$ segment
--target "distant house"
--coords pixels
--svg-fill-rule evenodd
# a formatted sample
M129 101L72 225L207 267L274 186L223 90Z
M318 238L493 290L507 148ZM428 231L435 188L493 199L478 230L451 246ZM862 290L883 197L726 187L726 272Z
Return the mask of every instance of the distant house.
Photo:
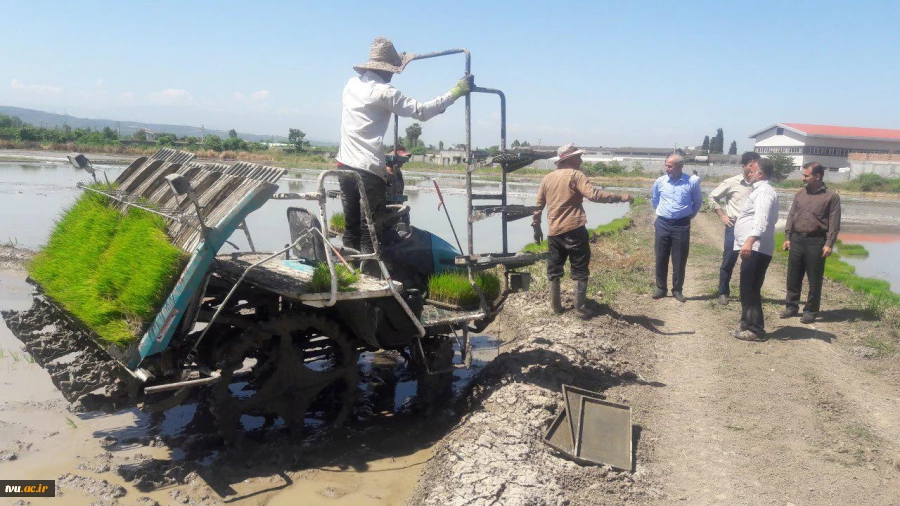
M755 142L755 150L763 156L773 153L787 154L794 159L794 165L799 166L809 162L817 162L826 167L835 170L849 165L848 157L849 153L874 153L879 154L900 153L900 130L833 126L792 123L778 123L749 135Z

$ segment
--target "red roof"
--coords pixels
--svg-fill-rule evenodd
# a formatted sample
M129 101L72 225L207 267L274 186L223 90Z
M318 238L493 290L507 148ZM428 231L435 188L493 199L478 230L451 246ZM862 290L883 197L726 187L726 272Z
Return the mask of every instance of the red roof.
M796 123L780 123L780 125L790 128L810 136L841 137L880 139L896 140L900 141L900 130L850 127L804 124Z

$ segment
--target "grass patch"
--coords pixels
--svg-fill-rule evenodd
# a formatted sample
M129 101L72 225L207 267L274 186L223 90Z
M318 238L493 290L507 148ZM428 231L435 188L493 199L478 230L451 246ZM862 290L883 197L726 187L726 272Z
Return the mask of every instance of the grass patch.
M124 348L137 340L158 312L185 265L187 254L169 242L165 232L165 222L161 217L133 207L124 215L110 206L107 197L86 191L73 206L63 214L44 249L38 253L28 267L29 275L43 286L44 291L90 328L105 342Z
M629 228L633 225L633 220L629 217L621 217L623 218L618 218L606 224L594 228L589 231L591 238L609 236L620 232Z
M833 253L825 264L824 277L832 281L842 284L855 292L863 294L867 297L863 304L864 310L873 317L883 318L893 308L900 307L900 295L892 291L889 283L883 280L859 276L855 272L855 267L842 260L840 253ZM776 257L782 264L787 264L788 252L781 251L780 245L784 242L784 232L778 232L775 237L776 249ZM838 252L847 246L839 242L836 244Z
M312 285L315 292L330 292L331 288L331 276L328 264L320 262L315 268L312 279ZM335 269L337 277L338 287L338 291L344 292L353 290L352 285L356 283L359 279L359 274L352 271L342 264L336 264Z
M863 245L855 244L848 244L844 243L840 240L837 240L835 245L837 250L842 256L864 258L869 257L869 252Z
M544 240L539 244L533 242L526 245L522 250L523 252L534 253L538 253L547 252L549 248L549 244L547 240Z
M446 272L430 277L428 284L429 298L436 301L463 307L477 306L480 302L478 295L470 283L466 272ZM480 272L475 275L475 283L484 294L487 301L492 301L500 295L501 285L499 277L494 272Z
M617 218L606 224L600 225L592 229L588 229L590 239L612 236L630 228L633 226L633 218L626 216L627 217ZM522 250L523 252L536 253L548 252L549 246L548 240L544 239L540 244L532 243L527 244Z
M346 230L345 217L343 213L333 213L329 220L329 228L333 231L337 233L342 233Z
M863 345L874 350L876 352L876 356L880 358L887 358L896 355L900 350L896 344L892 342L883 340L873 336L871 336L864 341Z
M869 442L874 442L876 438L875 434L867 427L858 423L851 423L845 428L845 432L850 436L858 440Z

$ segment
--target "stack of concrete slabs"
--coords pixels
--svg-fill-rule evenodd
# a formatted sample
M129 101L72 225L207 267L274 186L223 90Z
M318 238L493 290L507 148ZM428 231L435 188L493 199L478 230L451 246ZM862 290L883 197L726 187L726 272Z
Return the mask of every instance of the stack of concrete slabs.
M629 406L605 401L602 394L563 384L562 388L567 407L553 421L543 440L550 446L576 461L585 464L605 464L624 470L631 470L633 465L632 456L632 432L631 411Z

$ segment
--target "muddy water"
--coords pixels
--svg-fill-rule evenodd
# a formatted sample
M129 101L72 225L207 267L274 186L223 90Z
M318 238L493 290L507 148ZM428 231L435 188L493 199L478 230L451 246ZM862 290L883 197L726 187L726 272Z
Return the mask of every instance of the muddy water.
M30 479L57 478L71 473L89 482L85 485L59 487L66 504L89 504L104 497L109 501L124 493L119 503L130 504L145 495L162 504L181 502L175 493L188 494L199 504L218 504L220 500L250 504L338 503L343 504L394 504L400 502L416 484L420 467L432 456L432 445L442 437L452 413L426 418L415 415L417 382L401 369L396 357L367 353L359 361L364 374L381 377L382 387L370 395L371 411L343 437L336 438L315 419L310 419L311 437L300 446L286 443L277 428L262 439L271 451L249 456L220 448L196 453L182 444L191 433L188 425L203 408L189 402L154 417L134 408L114 413L73 413L41 367L31 361L19 342L0 320L0 477ZM90 180L86 174L61 163L38 161L31 163L0 163L0 238L5 242L35 249L44 242L55 218L80 192L75 183ZM144 493L114 471L119 467L155 459L195 471L198 477L189 485L170 485ZM258 249L279 248L288 237L284 210L293 203L272 201L248 220ZM409 190L413 224L430 229L452 241L443 211L437 212L437 198L430 184L417 189L414 177ZM0 273L0 309L25 310L30 304L31 287L25 283L23 271L4 271ZM476 349L471 370L459 369L453 375L453 395L460 395L477 371L498 354L497 341L489 335L477 335L472 337ZM459 231L464 234L465 205L458 182L448 181L445 199ZM499 226L490 228L495 219L476 224L476 244L486 246L478 251L499 249ZM282 190L302 192L314 189L314 173L282 182ZM531 240L531 228L524 219L520 230L511 232L510 249L518 249ZM592 227L624 214L625 206L606 206L605 212L591 214ZM509 203L531 204L533 186L512 196ZM114 179L124 167L99 165ZM31 504L59 504L59 499L33 499ZM261 425L249 416L244 425L249 430ZM496 185L488 182L479 191L496 190ZM271 467L271 459L292 463ZM340 210L339 202L331 201L330 211ZM299 455L306 455L303 464L293 463ZM233 237L243 248L243 234ZM372 389L372 381L359 387L364 390Z
M203 407L192 401L158 415L151 415L134 408L112 413L73 413L41 367L30 361L21 344L0 321L0 475L5 479L57 479L70 473L88 481L86 486L61 486L62 499L31 499L31 504L90 504L105 497L109 504L133 504L144 495L162 504L175 504L188 495L195 504L219 504L225 500L239 504L398 504L416 485L421 467L431 458L433 445L446 433L454 416L447 410L427 419L415 414L416 385L395 354L365 353L359 361L363 377L370 379L360 383L368 408L351 429L336 432L309 418L310 435L303 443L291 443L278 429L253 434L253 440L236 449L226 449L216 442L199 450L188 446L189 437L204 435L188 425ZM155 460L165 463L164 468L179 468L196 473L185 485L169 484L146 491L116 472L117 467ZM0 271L0 309L23 310L29 308L31 289L20 270ZM453 374L453 395L459 395L477 372L498 354L498 342L487 334L472 337L476 349L470 370L460 369Z
M81 191L74 187L78 181L89 182L91 176L64 163L44 161L35 163L0 162L0 243L12 242L34 250L44 242L55 218ZM436 209L439 201L430 178L412 175L407 180L407 193L411 210L411 224L430 231L451 243L455 243L452 231L444 211ZM290 242L285 211L291 206L312 208L310 201L273 201L267 203L247 219L254 245L260 250L276 250ZM458 178L439 179L447 208L461 243L466 246L466 208L463 182ZM500 220L495 217L475 223L473 231L476 252L499 252L502 246ZM595 227L622 216L627 212L628 204L587 204L588 226ZM300 177L284 178L279 182L281 192L306 192L315 190L317 171L301 171ZM509 251L517 251L531 241L532 233L529 218L509 223ZM532 184L511 184L509 204L533 205L537 187ZM478 193L497 192L500 183L482 182L475 185ZM236 232L230 240L241 249L249 249L243 232ZM112 181L125 167L97 164L98 168L106 169ZM340 200L329 199L327 206L329 215L341 211ZM325 186L330 189L337 189L337 181L329 180Z

